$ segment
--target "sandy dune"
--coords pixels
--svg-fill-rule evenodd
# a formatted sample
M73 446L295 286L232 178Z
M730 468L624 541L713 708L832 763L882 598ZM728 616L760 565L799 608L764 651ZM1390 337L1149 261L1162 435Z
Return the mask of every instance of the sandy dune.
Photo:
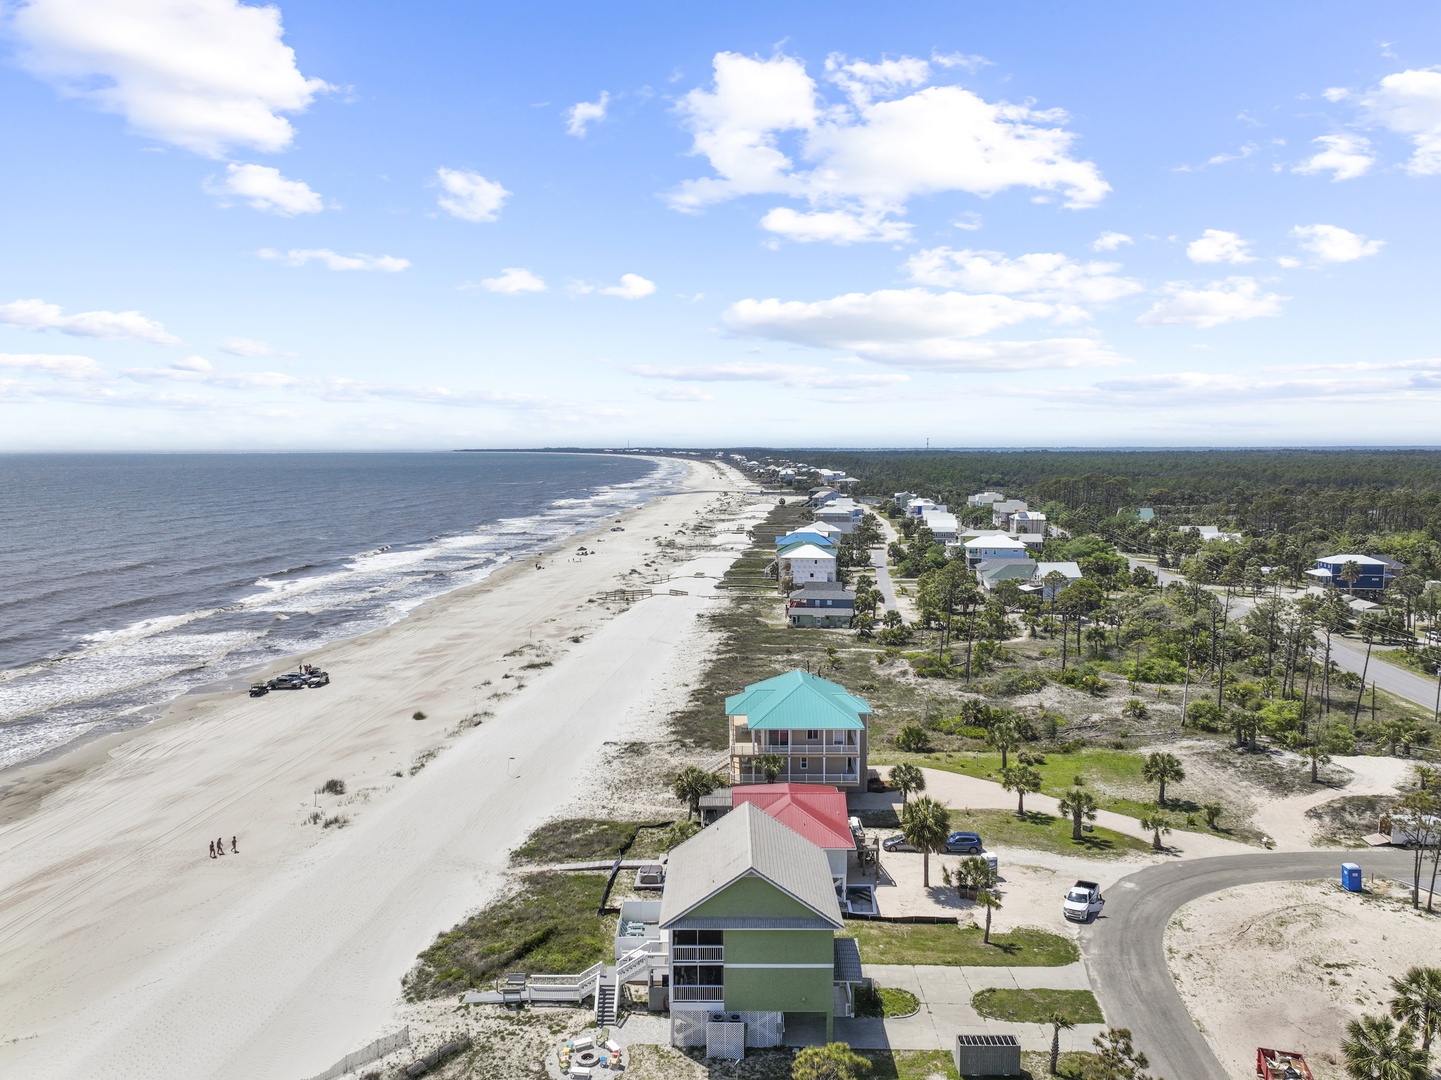
M652 570L657 538L722 512L743 527L765 508L733 493L744 485L735 473L707 463L691 469L688 491L658 499L626 516L624 533L601 532L541 562L506 568L481 585L438 599L396 626L316 653L335 681L328 688L250 699L238 693L187 699L149 728L0 782L0 1074L39 1077L300 1077L322 1070L386 1028L405 972L420 948L492 894L511 847L585 785L626 716L677 674L673 664L708 604L712 584L743 543L740 534L720 535L715 553ZM675 588L611 613L588 599L637 575L676 574ZM208 839L239 834L240 854L208 859ZM346 780L345 796L317 796L314 791L330 777ZM323 829L308 818L348 816L348 827ZM494 710L476 728L457 729L463 718ZM575 556L584 541L600 554Z

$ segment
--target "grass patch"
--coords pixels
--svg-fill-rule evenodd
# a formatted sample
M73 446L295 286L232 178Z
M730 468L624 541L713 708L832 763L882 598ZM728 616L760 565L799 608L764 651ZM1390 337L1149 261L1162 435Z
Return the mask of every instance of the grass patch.
M508 970L522 970L535 974L557 974L578 972L613 955L613 922L596 916L605 884L605 874L541 873L528 876L519 892L479 912L442 935L421 956L402 984L409 1001L440 997L489 986L498 974Z
M1030 927L1021 927L1006 933L992 933L990 945L983 943L981 928L974 926L963 927L950 924L847 923L842 935L856 938L864 964L916 964L962 966L1063 966L1080 960L1079 950L1071 939Z
M1058 1061L1057 1075L1065 1080L1082 1080L1088 1070L1097 1060L1097 1054L1086 1051L1061 1052ZM1049 1053L1042 1051L1022 1052L1022 1076L1038 1078L1047 1076L1049 1067Z
M1092 991L1086 990L1027 989L988 988L975 993L972 1000L973 1006L981 1016L1017 1023L1046 1024L1054 1012L1066 1016L1077 1024L1099 1024L1105 1021Z
M1082 834L1082 841L1073 841L1071 819L1028 810L1024 818L1019 818L1010 810L976 810L964 812L953 811L951 817L952 827L978 832L989 846L994 844L1042 851L1105 858L1152 850L1149 842L1099 826Z
M857 1016L876 1018L888 1018L908 1016L916 1012L919 1006L919 998L910 992L899 988L877 987L868 983L860 985L857 989L855 1001Z
M516 863L560 863L612 859L623 852L629 858L644 858L659 854L658 841L663 828L645 828L646 822L578 818L557 820L545 824L533 832L513 855Z

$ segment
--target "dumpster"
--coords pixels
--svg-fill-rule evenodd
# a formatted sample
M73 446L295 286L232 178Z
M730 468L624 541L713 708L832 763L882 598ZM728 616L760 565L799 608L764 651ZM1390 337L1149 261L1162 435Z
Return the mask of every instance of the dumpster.
M1345 890L1353 892L1359 892L1363 891L1361 866L1354 863L1343 863L1341 868L1342 874L1342 885Z

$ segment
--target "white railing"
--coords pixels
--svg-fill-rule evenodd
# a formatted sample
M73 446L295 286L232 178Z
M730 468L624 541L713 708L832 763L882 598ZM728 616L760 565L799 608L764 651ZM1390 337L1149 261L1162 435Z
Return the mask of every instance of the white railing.
M701 1002L724 1001L724 986L674 986L671 995L673 1001L692 1001Z
M839 756L847 751L856 751L859 746L858 742L837 743L833 742L808 742L798 741L793 743L772 745L738 740L734 745L733 752L735 756L746 757L773 754L780 756L800 756L819 757L827 753Z
M705 945L707 946L672 946L672 963L695 962L723 962L723 946Z
M655 941L629 952L618 961L616 969L618 983L625 983L633 976L664 961L664 950L661 942Z

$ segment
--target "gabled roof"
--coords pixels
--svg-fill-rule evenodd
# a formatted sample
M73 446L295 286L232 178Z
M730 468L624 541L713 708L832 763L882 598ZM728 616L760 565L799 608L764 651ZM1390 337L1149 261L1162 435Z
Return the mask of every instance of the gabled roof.
M826 582L806 581L789 593L789 599L819 598L844 600L854 604L855 593L840 582Z
M819 847L825 849L854 850L855 840L849 826L846 796L836 788L824 785L808 784L759 784L732 789L733 806L738 807L744 803L751 803Z
M826 855L820 848L749 802L743 804L673 850L669 855L659 923L665 929L746 875L758 877L814 913L819 924L840 929L842 921Z
M777 556L783 558L822 559L836 560L835 553L814 543L799 542L779 549Z
M1370 565L1386 565L1385 561L1374 557L1357 554L1339 554L1319 558L1318 563L1339 563L1354 562L1361 566Z
M1036 564L1028 560L988 560L981 563L977 568L977 573L987 582L998 582L1004 580L1017 580L1028 581L1032 579Z
M747 717L748 727L753 730L843 729L865 729L863 717L872 711L868 703L848 693L842 686L798 670L749 686L742 693L726 697L726 713L730 716L742 715Z
M1077 561L1061 561L1059 562L1036 562L1035 574L1038 579L1043 578L1051 572L1058 572L1073 580L1080 580L1083 576Z
M967 541L964 546L968 548L987 548L1017 550L1022 550L1026 548L1024 541L1003 535L986 535Z
M799 543L813 543L823 546L833 546L834 542L827 533L818 529L807 527L776 538L776 547L780 548Z

